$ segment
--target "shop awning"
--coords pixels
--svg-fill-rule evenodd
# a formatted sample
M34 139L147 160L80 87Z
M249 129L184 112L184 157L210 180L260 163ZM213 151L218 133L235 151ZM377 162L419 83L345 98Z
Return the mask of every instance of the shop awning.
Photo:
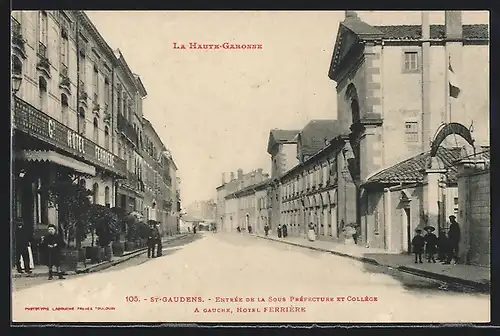
M39 162L51 162L63 166L70 168L78 172L94 176L96 175L96 171L95 167L74 159L63 155L53 151L24 150L25 151L15 152L15 158L22 160L28 161Z

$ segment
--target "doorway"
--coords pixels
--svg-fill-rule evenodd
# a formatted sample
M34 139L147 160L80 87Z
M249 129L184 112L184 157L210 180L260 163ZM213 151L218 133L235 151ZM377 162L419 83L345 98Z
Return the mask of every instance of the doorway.
M408 208L404 208L403 221L403 222L406 227L404 228L405 230L405 238L406 250L408 254L411 254L411 250L412 246L411 241L412 237L411 226L411 212L409 206Z

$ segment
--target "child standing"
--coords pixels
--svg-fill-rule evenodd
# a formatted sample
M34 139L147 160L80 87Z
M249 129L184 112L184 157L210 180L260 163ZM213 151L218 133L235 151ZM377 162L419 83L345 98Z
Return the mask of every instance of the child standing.
M435 228L429 226L424 229L428 232L427 233L424 238L426 244L425 248L427 256L427 262L431 262L436 263L435 256L436 251L437 253L437 245L438 239L436 235L432 232L436 229Z
M59 279L64 279L64 278L60 269L60 253L65 244L63 239L61 235L56 234L56 229L55 225L50 224L48 227L48 234L42 238L41 245L46 248L48 261L47 265L49 269L49 280L53 280L53 268L55 265L58 275Z
M415 255L415 263L423 263L422 259L422 255L424 251L424 247L425 243L424 236L423 238L421 234L422 232L421 228L416 230L416 235L412 240L413 251Z

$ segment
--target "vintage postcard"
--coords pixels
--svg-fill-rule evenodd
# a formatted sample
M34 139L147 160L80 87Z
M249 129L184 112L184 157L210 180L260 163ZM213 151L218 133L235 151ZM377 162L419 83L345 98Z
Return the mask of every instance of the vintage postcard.
M127 11L32 10L11 12L12 89L11 242L12 322L65 323L72 322L257 323L435 323L490 322L490 265L489 12L481 11Z

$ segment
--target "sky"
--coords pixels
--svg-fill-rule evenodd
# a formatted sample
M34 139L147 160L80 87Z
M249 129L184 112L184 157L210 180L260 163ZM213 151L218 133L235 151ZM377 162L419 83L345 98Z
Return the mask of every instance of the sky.
M112 49L120 49L132 71L140 76L148 94L143 103L144 116L151 121L167 148L171 151L178 168L183 208L197 200L216 198L215 188L222 183L222 173L236 172L240 168L247 172L262 167L266 173L270 170L270 157L266 151L269 132L271 128L302 129L311 119L336 119L336 83L330 80L327 75L339 23L344 17L344 11L268 12L112 11L85 11ZM370 24L420 24L420 12L390 12L358 11L359 18ZM173 49L174 41L178 45L193 42L204 44L261 44L263 49L247 50L213 50ZM488 12L464 12L463 23L488 23ZM444 11L430 14L431 24L444 24Z

